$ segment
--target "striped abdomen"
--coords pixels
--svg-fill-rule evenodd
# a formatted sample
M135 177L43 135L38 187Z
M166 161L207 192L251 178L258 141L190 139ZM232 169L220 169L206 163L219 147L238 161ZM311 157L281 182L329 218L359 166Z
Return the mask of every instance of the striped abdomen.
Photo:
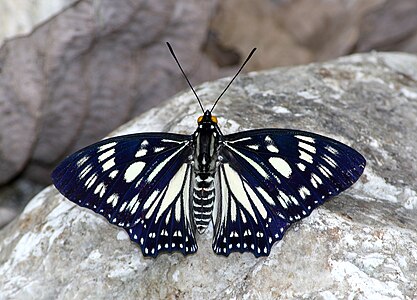
M193 203L193 213L195 224L199 233L203 233L207 227L211 219L212 215L214 200L215 196L214 183L214 173L197 173L194 180Z

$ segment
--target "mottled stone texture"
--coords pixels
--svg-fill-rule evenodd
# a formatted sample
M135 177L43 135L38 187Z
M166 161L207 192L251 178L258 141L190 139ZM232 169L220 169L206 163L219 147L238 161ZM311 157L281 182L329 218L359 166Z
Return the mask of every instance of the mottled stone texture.
M21 216L0 232L0 298L37 299L73 299L100 298L141 299L246 299L250 298L271 299L417 299L417 151L417 56L401 54L373 53L346 57L330 62L249 74L238 78L215 110L224 134L246 129L266 127L286 127L312 131L335 138L352 146L366 156L368 164L364 174L354 186L313 212L311 216L290 228L283 240L274 246L269 257L255 259L252 254L232 254L227 258L215 255L211 249L212 228L198 237L199 251L194 255L184 257L180 254L164 254L155 259L145 259L136 245L131 243L124 231L107 223L103 218L77 206L66 200L52 187L47 188L31 201ZM175 97L165 105L150 111L116 131L115 135L145 131L166 131L190 133L195 129L197 116L201 113L193 95L189 92ZM197 91L207 106L221 91L229 79L225 79L197 87Z
M102 137L118 126L170 96L186 86L165 45L165 41L171 41L185 69L190 73L198 64L202 77L193 75L193 83L217 76L216 66L201 53L201 46L205 40L208 18L215 1L161 1L141 0L101 1L85 0L78 1L55 17L38 27L31 35L8 41L0 50L0 184L8 181L14 177L26 166L25 174L35 180L49 182L49 172L56 163L70 152Z

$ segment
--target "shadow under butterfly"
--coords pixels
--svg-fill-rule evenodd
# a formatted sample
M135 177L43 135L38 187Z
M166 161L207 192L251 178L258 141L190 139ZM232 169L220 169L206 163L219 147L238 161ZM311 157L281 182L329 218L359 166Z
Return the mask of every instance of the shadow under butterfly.
M232 252L252 252L256 257L268 255L274 243L282 238L287 228L293 223L309 215L315 208L352 185L362 174L366 164L364 157L353 149L335 140L313 133L289 129L259 129L223 135L212 112L221 97L254 53L254 48L238 71L214 103L210 111L205 109L185 74L169 43L166 43L191 89L194 93L203 112L198 119L198 127L191 136L171 133L140 133L109 138L82 149L66 158L52 173L52 179L55 186L66 198L103 216L111 223L124 228L135 243L139 244L144 255L156 257L160 252L179 251L185 255L197 252L196 233L203 233L211 220L214 226L213 249L216 253L227 256Z

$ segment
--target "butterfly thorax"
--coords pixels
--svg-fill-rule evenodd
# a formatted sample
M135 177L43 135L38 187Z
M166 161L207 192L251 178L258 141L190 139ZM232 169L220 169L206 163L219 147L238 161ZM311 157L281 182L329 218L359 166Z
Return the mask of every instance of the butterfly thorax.
M207 111L198 121L198 127L193 136L195 148L194 157L194 174L193 197L193 213L196 227L199 233L203 233L207 227L211 219L215 197L214 184L214 176L216 168L217 155L217 151L219 143L219 134L217 130L217 126L215 117L211 117L211 112Z

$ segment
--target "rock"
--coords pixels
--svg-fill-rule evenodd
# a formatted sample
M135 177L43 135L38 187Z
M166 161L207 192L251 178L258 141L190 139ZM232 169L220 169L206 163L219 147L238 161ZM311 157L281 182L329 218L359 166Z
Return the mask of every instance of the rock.
M77 0L57 0L53 2L46 0L36 0L32 1L0 1L0 20L2 20L2 25L0 29L0 45L3 43L4 39L11 38L16 36L30 33L34 28L63 9L76 1Z
M261 72L239 77L224 96L215 111L224 134L253 128L274 127L303 129L333 137L352 146L366 156L368 164L364 174L354 186L316 210L307 218L291 227L283 239L273 247L270 256L257 259L251 254L232 254L228 258L215 255L211 249L212 228L198 237L199 249L196 254L184 257L180 254L162 254L156 259L144 258L136 245L131 243L123 230L109 224L105 219L66 200L52 187L48 187L34 198L19 217L0 232L0 298L35 299L68 298L83 299L87 297L133 299L158 298L235 299L249 298L300 299L343 299L348 297L358 299L412 299L417 297L417 155L417 124L415 119L417 108L414 104L417 98L417 57L398 53L373 53L345 57L330 62ZM195 129L197 116L201 113L191 91L175 97L165 105L152 110L121 127L114 135L150 131L168 131L191 134ZM206 106L210 105L230 79L223 79L195 88Z
M76 2L67 9L38 27L29 35L7 41L0 49L0 184L7 183L24 169L25 176L41 182L49 182L49 174L53 166L69 153L102 137L128 120L186 87L185 83L164 42L171 41L186 71L190 72L198 63L200 67L200 77L195 78L194 82L205 81L217 76L216 65L204 56L200 48L204 42L209 14L216 1L152 1L146 0L124 1L104 1L82 0Z
M231 52L240 57L244 57L249 49L255 46L262 50L263 54L253 59L248 67L257 70L279 66L301 64L313 61L322 61L356 52L363 52L373 50L394 51L406 51L414 54L417 50L417 20L416 16L417 4L416 0L371 0L367 1L355 0L348 1L340 0L314 0L283 1L269 0L254 1L248 0L226 0L219 2L216 13L210 23L210 35L208 41L207 51L220 62L226 57L230 57L230 62L236 61L234 56L227 55Z
M413 0L388 0L382 5L367 13L360 24L360 33L357 44L357 50L363 52L371 50L398 50L396 51L406 50L413 52L417 52L417 46L411 47L413 38L417 33L417 2Z
M9 184L5 186L0 186L0 229L7 225L11 221L20 214L30 199L40 192L43 188L42 186L34 184L33 182L23 179L19 180L16 180Z
M7 207L0 207L0 228L2 228L15 218L18 214L18 211L15 209Z

